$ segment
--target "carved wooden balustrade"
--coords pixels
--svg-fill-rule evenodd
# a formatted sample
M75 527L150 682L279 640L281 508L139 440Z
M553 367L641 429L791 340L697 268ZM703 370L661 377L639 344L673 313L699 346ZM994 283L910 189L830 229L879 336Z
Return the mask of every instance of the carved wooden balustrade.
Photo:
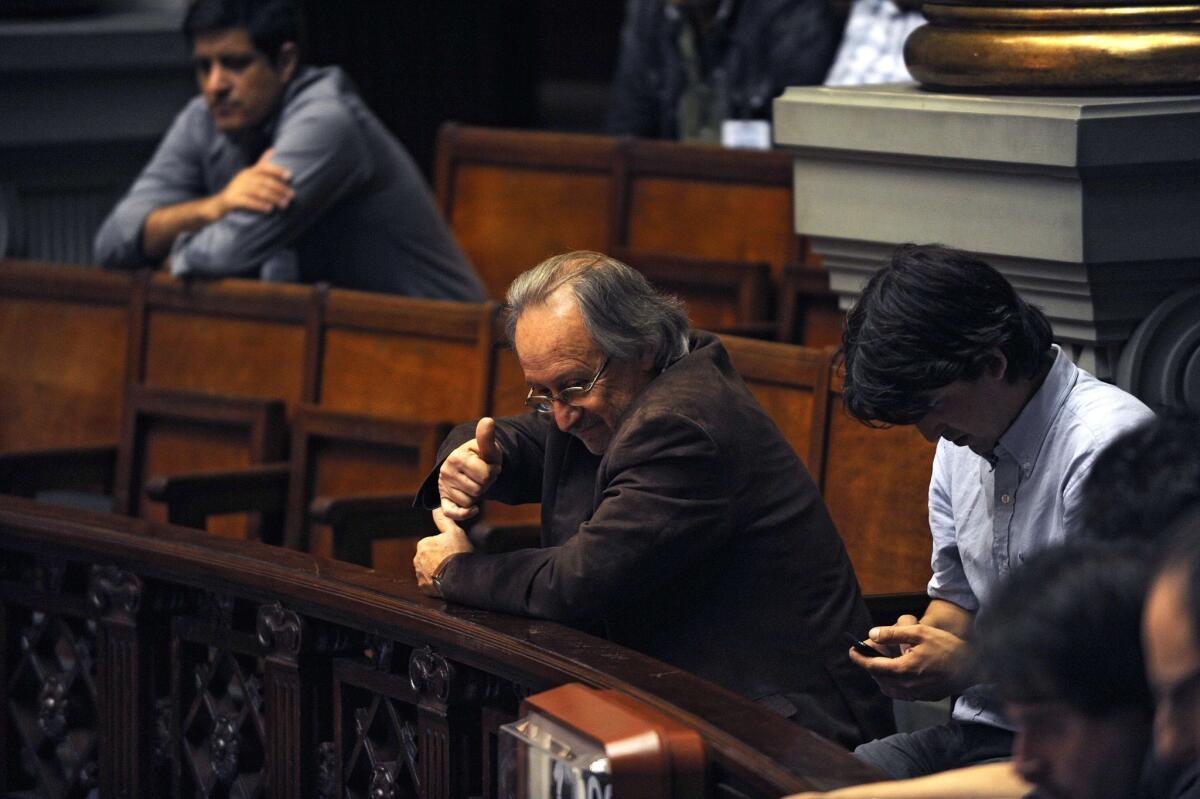
M835 745L729 692L662 663L557 624L457 607L420 595L411 581L390 579L366 569L252 542L232 541L132 518L45 507L20 498L0 497L0 795L135 797L456 797L497 795L497 726L514 718L521 697L570 681L621 691L699 730L708 750L708 795L715 797L756 797L870 780L873 773Z

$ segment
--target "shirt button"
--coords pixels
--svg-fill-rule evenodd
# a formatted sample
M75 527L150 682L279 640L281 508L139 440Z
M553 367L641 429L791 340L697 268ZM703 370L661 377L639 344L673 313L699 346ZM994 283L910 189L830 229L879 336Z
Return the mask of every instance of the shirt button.
M1001 498L1001 502L1006 505L1011 504L1013 500L1012 496L1008 494L1004 494Z

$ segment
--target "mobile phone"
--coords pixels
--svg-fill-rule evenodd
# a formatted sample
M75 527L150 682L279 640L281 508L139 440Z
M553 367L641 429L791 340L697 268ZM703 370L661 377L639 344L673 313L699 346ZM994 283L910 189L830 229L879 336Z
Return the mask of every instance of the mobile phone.
M843 632L842 637L853 649L862 655L868 657L889 657L884 653L879 651L872 647L849 632Z

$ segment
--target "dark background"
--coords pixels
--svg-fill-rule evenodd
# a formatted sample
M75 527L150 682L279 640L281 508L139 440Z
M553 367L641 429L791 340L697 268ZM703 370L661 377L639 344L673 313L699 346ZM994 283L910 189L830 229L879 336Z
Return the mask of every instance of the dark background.
M317 64L341 64L355 80L366 101L409 150L425 172L431 175L434 140L438 126L446 119L476 125L586 131L600 131L613 70L624 3L614 0L439 0L435 2L399 2L395 0L299 0L307 22L305 39L306 61Z

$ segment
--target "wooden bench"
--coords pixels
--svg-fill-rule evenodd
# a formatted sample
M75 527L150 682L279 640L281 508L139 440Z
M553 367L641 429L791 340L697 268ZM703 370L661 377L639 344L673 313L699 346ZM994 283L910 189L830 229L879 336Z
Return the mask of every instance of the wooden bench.
M133 367L116 367L159 389L226 392L247 399L282 402L294 423L299 407L311 405L311 414L328 414L346 429L345 446L358 447L353 430L376 425L424 425L426 431L481 416L524 412L525 381L512 353L503 346L495 305L444 303L297 286L273 286L235 281L190 286L158 277L133 286L127 317L137 321L128 351ZM823 493L868 594L921 590L929 571L925 496L933 448L909 428L872 431L846 416L841 407L838 379L828 368L829 351L726 336L734 365L807 465ZM288 541L297 545L306 540L300 509L307 509L309 526L314 500L363 494L365 483L301 484L288 496L288 477L295 464L279 463L270 477L268 467L256 467L247 489L267 511L292 504ZM89 279L111 293L112 276L96 272L45 268L37 276L44 297L60 296L67 310L77 310ZM536 524L537 506L487 508L492 524ZM83 477L96 482L104 455L93 450L93 460L75 461ZM417 468L402 480L379 479L381 492L408 491ZM6 264L0 270L0 286L12 285L28 268ZM63 385L61 395L44 399L50 407L67 408L76 389ZM361 440L361 466L378 456L378 442ZM98 318L114 318L111 295L102 295ZM73 355L65 350L53 371L73 371ZM250 367L238 368L240 347L253 351ZM20 338L11 334L0 343L19 353ZM65 437L41 442L63 446L87 443ZM253 382L254 369L263 369L266 389ZM390 561L406 567L406 550L400 549ZM63 319L68 311L50 307L50 319ZM227 512L233 499L222 493L220 507ZM62 279L67 287L55 294L53 280ZM216 476L209 473L206 485L213 491ZM376 555L390 543L375 542Z
M745 325L789 314L786 326L762 326L761 334L821 346L831 342L825 316L840 326L840 314L827 289L807 281L785 282L789 270L801 268L824 274L792 227L792 172L790 156L779 152L757 152L669 142L468 127L449 123L439 132L436 182L439 205L493 297L500 299L515 276L552 255L576 249L599 250L642 265L653 280L660 280L693 306L698 327L751 329ZM760 264L767 264L766 285L740 295L736 320L727 313L729 302L718 303L723 310L713 314L714 286L736 284L742 293L759 279ZM811 307L810 319L795 321ZM733 265L744 274L731 279Z

